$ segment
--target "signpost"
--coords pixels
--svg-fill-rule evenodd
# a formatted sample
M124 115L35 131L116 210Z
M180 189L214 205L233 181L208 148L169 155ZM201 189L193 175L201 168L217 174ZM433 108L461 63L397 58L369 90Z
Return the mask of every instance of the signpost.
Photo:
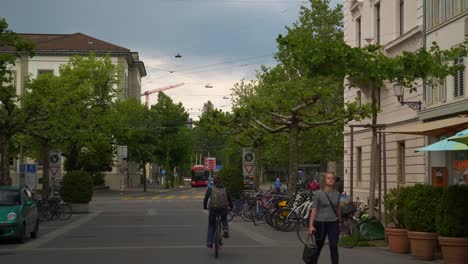
M255 169L255 164L254 166L255 158L254 154L250 148L243 148L243 164L242 164L244 180L249 184L253 184L253 177Z

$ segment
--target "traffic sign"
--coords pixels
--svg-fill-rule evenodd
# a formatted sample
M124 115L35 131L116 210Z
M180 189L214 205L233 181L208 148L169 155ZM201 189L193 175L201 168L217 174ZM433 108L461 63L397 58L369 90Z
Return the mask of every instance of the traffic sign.
M249 177L253 175L255 170L255 166L254 164L255 160L255 156L251 149L249 148L243 148L243 155L242 153L243 161L242 167L243 169L243 176L245 177Z
M49 157L49 174L54 178L61 178L61 153L59 152L50 152Z

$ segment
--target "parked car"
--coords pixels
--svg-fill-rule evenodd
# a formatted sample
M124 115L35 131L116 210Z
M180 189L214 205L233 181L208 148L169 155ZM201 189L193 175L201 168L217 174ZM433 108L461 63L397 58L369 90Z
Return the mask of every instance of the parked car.
M30 234L31 238L36 238L38 236L39 228L39 222L37 205L32 196L32 192L25 188L5 186L0 186L0 238L11 238L20 243L24 243L27 235Z

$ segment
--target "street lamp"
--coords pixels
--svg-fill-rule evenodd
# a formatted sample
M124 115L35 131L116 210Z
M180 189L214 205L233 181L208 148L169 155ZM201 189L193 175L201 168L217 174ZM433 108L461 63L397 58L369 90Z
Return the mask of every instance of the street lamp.
M395 96L397 97L398 102L400 102L401 106L405 105L405 104L414 110L420 111L421 109L422 102L420 101L404 101L404 88L402 84L400 83L395 83L393 86Z

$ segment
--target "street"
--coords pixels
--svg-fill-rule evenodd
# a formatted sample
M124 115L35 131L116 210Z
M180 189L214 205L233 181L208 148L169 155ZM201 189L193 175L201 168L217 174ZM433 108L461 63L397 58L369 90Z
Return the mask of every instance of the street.
M235 219L230 223L231 237L225 240L218 259L214 259L214 250L205 247L207 224L207 211L201 209L205 188L180 188L182 189L161 193L150 193L143 196L131 195L121 197L117 194L96 194L93 200L90 214L74 215L70 220L63 222L50 222L42 224L39 238L35 241L30 239L23 245L4 242L0 243L0 260L4 263L31 263L32 259L35 264L56 263L138 263L301 263L302 247L294 232L288 233L275 231L267 225L255 226L240 219ZM409 255L396 255L383 248L360 248L348 249L340 248L341 263L425 263L414 259ZM320 263L330 263L328 250L325 245Z

